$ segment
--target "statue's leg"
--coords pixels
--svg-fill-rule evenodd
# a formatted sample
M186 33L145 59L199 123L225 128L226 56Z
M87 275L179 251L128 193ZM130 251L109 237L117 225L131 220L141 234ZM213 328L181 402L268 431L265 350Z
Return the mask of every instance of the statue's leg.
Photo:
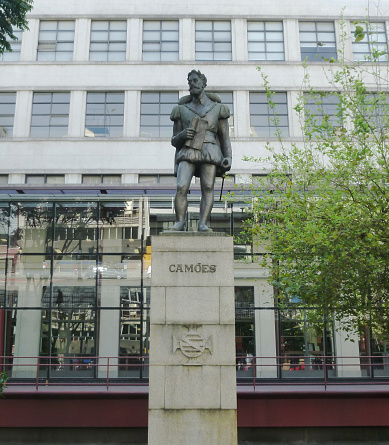
M200 170L200 174L201 190L202 194L200 206L200 216L198 228L198 231L213 231L206 225L210 217L213 206L214 200L214 186L216 174L216 166L211 164L203 164Z
M183 231L185 224L185 218L188 204L187 200L187 196L192 178L194 174L195 170L195 165L186 161L181 161L178 166L177 175L177 189L175 199L175 203L176 221L177 221L172 230L179 231Z

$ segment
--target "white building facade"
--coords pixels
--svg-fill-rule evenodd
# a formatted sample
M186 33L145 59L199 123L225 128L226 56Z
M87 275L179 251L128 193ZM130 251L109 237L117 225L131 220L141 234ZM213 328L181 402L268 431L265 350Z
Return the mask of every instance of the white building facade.
M22 359L26 356L45 356L47 366L39 370L40 376L77 376L82 364L87 378L105 377L110 356L110 377L148 377L140 367L133 371L148 353L148 324L150 265L150 237L171 226L175 218L172 203L174 191L171 109L187 91L187 73L197 68L208 77L208 90L219 94L231 109L230 132L233 149L233 165L226 186L251 183L253 177L267 173L258 163L245 161L244 157L264 157L267 140L276 144L275 127L257 66L261 66L271 84L286 145L302 142L301 128L295 111L304 73L302 60L307 59L313 88L330 92L325 72L332 68L323 58L337 57L343 28L346 33L343 50L346 60L362 60L372 47L367 38L355 45L352 38L353 22L368 20L375 25L378 45L388 45L389 9L374 9L367 0L314 2L227 0L220 4L162 1L86 0L82 1L36 0L29 16L29 31L19 34L21 42L14 43L14 52L1 56L0 105L0 190L4 222L2 230L2 299L0 355L6 356L14 377L34 377L38 359ZM321 332L307 325L306 308L277 309L272 288L267 281L267 271L258 265L255 246L236 243L235 273L237 302L237 357L239 377L253 376L252 357L257 356L256 377L323 377L325 355L340 366L326 369L330 376L373 376L372 367L350 366L347 356L386 355L386 345L366 333L350 342L330 324ZM249 201L242 195L233 205L222 202L215 205L214 228L232 235L239 233ZM196 220L199 186L194 182L188 227ZM376 375L389 376L388 365L378 358Z

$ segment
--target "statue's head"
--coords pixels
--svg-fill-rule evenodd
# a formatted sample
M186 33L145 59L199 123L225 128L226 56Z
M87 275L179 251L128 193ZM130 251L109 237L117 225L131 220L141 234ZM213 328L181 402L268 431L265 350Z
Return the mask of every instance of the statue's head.
M207 85L207 80L206 76L199 71L197 70L192 70L192 71L188 73L188 78L189 90L192 96L193 95L197 95L201 93L205 88Z

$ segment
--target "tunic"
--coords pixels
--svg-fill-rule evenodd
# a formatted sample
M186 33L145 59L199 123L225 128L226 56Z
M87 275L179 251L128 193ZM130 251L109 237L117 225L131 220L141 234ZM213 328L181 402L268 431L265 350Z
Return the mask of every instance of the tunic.
M217 135L219 126L219 119L228 119L230 116L229 108L223 104L212 101L205 110L205 114L200 115L192 108L191 103L186 103L182 105L178 105L172 109L170 118L172 121L181 120L183 130L192 126L193 118L196 117L207 120L208 124L202 149L198 150L184 146L178 149L176 155L176 166L182 161L187 161L199 165L204 163L213 164L217 166L221 166L222 160L229 154L223 154L221 149L219 140Z

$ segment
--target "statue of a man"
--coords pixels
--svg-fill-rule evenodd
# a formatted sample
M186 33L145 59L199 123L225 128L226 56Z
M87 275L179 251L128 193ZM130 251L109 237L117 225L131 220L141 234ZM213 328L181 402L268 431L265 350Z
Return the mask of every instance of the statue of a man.
M216 176L223 176L226 171L231 170L232 152L229 131L228 119L231 115L227 105L221 104L220 96L204 92L208 80L200 71L192 70L188 75L188 82L190 95L182 97L177 105L172 111L170 118L174 123L171 143L176 148L175 165L175 173L177 177L177 190L175 200L176 223L172 230L179 231L184 230L187 207L187 196L192 178L196 176L200 178L201 190L200 215L198 231L203 232L213 231L208 226L214 200L214 185Z

